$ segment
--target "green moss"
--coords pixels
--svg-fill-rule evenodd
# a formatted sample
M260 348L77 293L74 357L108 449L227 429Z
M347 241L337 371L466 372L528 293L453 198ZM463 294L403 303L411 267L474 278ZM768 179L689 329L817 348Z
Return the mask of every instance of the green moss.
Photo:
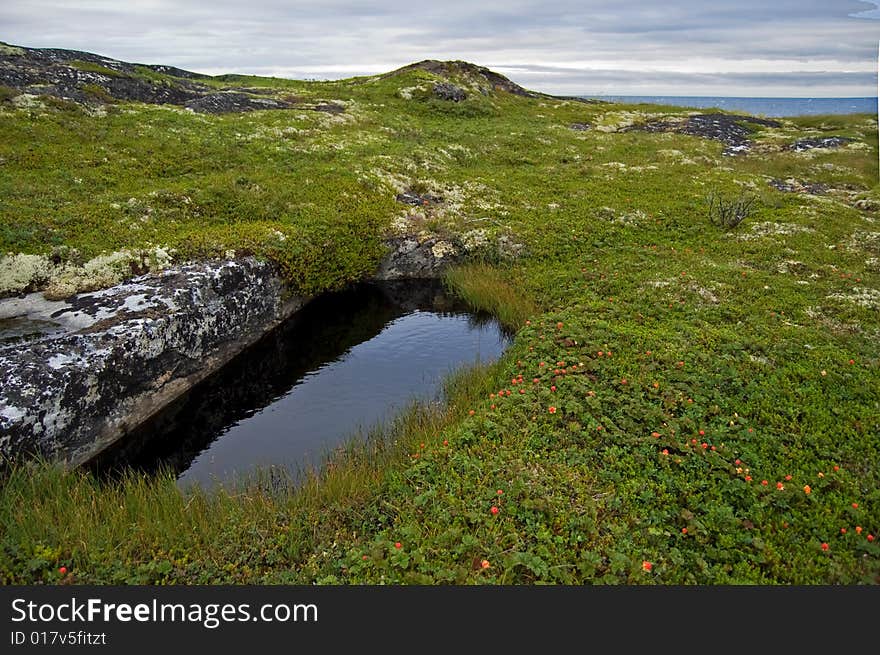
M90 72L112 77L128 77L125 73L91 62L79 60L72 60L67 64L71 67L84 72Z
M105 89L99 85L95 84L86 84L81 87L81 89L84 93L93 98L105 103L115 103L116 101L114 97Z
M7 55L7 56L12 55L12 56L23 55L25 51L21 48L4 43L0 41L0 54Z
M79 581L376 582L808 584L878 582L878 535L880 441L880 367L875 293L880 289L877 211L855 208L856 200L878 198L877 124L871 115L792 118L781 128L756 129L753 153L724 157L722 143L684 135L617 131L652 116L682 116L681 109L473 93L463 104L431 98L432 74L411 70L400 74L320 83L234 76L204 80L214 88L253 86L299 98L302 109L219 116L198 115L176 108L124 104L106 117L3 105L0 138L0 252L46 254L63 244L87 259L123 249L173 248L181 259L250 252L277 261L293 286L312 294L369 276L383 254L382 239L391 227L523 244L518 259L496 257L450 275L450 283L476 306L492 309L518 332L499 365L456 379L441 421L428 407L411 413L396 450L351 451L299 495L198 496L187 504L168 479L131 480L114 487L48 470L18 476L0 493L2 573L9 582L49 581L58 561L74 566ZM749 218L729 232L712 226L704 198L713 189L725 197L756 196ZM839 134L856 140L842 148L796 154L783 147L801 137ZM825 184L824 195L780 192L767 184L773 178ZM435 195L443 200L415 208L394 200L404 189ZM101 511L71 515L75 494L94 499ZM345 104L338 116L306 109L322 101ZM126 503L138 519L112 517ZM575 132L572 123L590 123L595 129ZM504 490L498 516L488 513Z
M0 103L8 102L19 94L17 90L11 87L0 85Z

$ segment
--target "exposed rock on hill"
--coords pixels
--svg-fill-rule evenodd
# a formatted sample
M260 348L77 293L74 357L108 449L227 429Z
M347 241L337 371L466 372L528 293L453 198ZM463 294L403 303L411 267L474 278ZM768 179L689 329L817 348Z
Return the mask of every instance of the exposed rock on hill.
M789 146L788 149L796 152L800 152L817 148L835 148L843 146L852 141L849 137L832 136L830 137L807 138L796 141Z
M748 129L742 123L749 123L769 127L781 127L781 122L744 115L712 113L692 115L682 121L668 120L659 120L626 128L623 131L674 132L716 140L726 144L723 155L733 155L749 150L751 146Z
M416 70L423 70L447 79L452 80L463 78L472 82L485 94L496 91L501 91L527 97L538 97L542 95L525 89L502 75L487 68L463 61L453 61L423 60L423 61L408 65L384 75L383 77L390 77L405 72Z
M54 97L83 104L99 104L116 101L131 101L152 104L168 104L184 106L196 112L207 113L243 112L264 109L286 109L292 107L291 103L265 96L265 90L222 92L204 83L212 77L170 66L134 64L85 52L72 50L23 48L0 44L0 84L23 94ZM300 107L306 109L320 109L317 107Z

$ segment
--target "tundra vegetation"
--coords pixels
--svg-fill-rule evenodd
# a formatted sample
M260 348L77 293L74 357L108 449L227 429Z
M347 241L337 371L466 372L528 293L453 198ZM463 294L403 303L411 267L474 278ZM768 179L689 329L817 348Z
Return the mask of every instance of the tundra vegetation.
M736 123L747 130L749 146L727 154L723 140L678 130L696 110L612 104L516 93L464 64L414 66L380 76L316 82L237 76L198 79L200 86L282 102L287 108L215 114L112 97L113 84L144 82L172 90L186 81L158 68L111 69L94 62L76 61L89 86L68 99L4 86L0 93L0 294L42 290L59 297L192 259L253 254L272 259L295 291L314 295L367 277L377 268L388 234L440 235L467 257L447 283L476 307L491 310L517 332L506 354L494 365L456 373L447 381L444 405L413 406L391 425L336 451L298 488L254 477L231 489L179 490L172 475L107 479L34 461L9 466L0 483L0 580L6 583L350 583L851 584L880 582L880 200L876 116L819 116Z

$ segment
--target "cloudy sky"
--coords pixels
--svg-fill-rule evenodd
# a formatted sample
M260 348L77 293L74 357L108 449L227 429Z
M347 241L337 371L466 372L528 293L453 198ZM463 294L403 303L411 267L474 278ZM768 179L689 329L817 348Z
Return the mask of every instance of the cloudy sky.
M329 79L384 72L421 59L463 59L493 68L528 88L555 94L777 96L877 96L877 54L880 37L880 3L855 0L439 0L393 0L366 2L341 0L1 0L0 5L0 41L32 47L56 47L85 50L128 61L166 64L210 74L235 72L288 77Z

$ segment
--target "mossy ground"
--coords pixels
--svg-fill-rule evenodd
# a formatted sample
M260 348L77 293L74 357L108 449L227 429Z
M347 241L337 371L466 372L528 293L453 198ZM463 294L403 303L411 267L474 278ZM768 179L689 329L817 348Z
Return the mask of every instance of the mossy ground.
M5 479L0 504L0 576L7 582L581 583L876 583L880 577L880 291L880 214L854 208L856 199L878 200L877 121L868 115L797 118L755 132L751 154L722 157L723 143L676 134L615 131L650 116L684 115L686 110L471 93L461 104L431 98L432 76L422 70L396 76L313 83L235 77L210 83L267 87L305 101L334 100L347 108L343 115L294 110L208 116L162 107L118 103L101 116L68 106L0 106L0 251L48 254L65 246L85 258L120 249L167 247L180 260L237 250L273 257L297 286L313 294L368 275L382 256L382 238L393 225L459 235L479 228L491 239L510 235L526 247L518 260L486 255L484 276L453 275L449 282L475 303L490 307L519 329L512 345L499 364L452 379L447 409L414 408L389 432L335 457L327 469L299 492L266 491L258 483L241 493L180 494L171 477L108 483L42 466L20 466ZM732 231L711 225L704 198L711 192L755 195L753 214ZM849 136L856 141L839 149L790 152L783 144L817 134ZM777 192L770 177L826 184L833 190L824 196ZM445 202L415 209L394 201L405 188L440 195ZM572 123L591 123L591 131L571 130Z

